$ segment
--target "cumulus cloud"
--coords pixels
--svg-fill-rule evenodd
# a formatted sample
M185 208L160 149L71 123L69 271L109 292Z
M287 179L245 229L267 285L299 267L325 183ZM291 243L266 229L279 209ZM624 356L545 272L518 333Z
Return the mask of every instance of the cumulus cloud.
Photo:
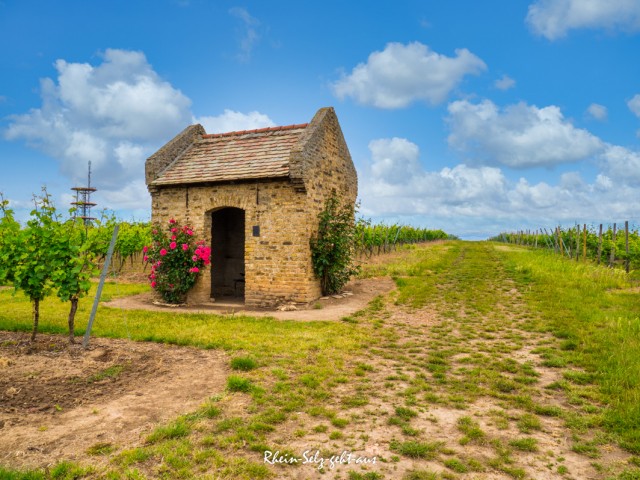
M470 166L463 163L433 171L425 169L421 164L419 147L407 139L394 138L372 140L369 145L371 157L361 176L362 214L380 219L391 218L395 221L418 221L431 227L441 227L451 232L466 236L487 237L503 230L510 230L519 225L526 225L535 228L586 219L630 218L634 211L637 195L637 179L623 178L625 167L640 172L640 156L636 153L610 146L606 148L607 156L601 158L602 171L590 183L577 171L563 172L554 181L533 183L523 177L511 181L500 168L487 166ZM392 176L389 172L392 165L396 170Z
M627 103L628 108L637 116L640 117L640 94L636 94L633 98L630 99Z
M604 173L608 178L612 179L618 184L623 183L635 187L640 187L640 152L633 151L621 146L613 145L607 145L607 147L600 157L600 164Z
M403 183L406 179L411 177L420 173L421 168L418 160L419 150L417 145L405 139L395 137L390 139L380 139L374 140L369 143L369 149L372 155L372 165L371 167L374 178L383 178L389 184L396 184Z
M250 15L247 9L242 7L234 7L229 10L229 14L241 20L242 24L241 32L241 36L239 44L239 52L237 56L237 59L242 62L248 62L251 58L254 49L260 40L260 36L258 29L261 21Z
M447 121L451 132L448 138L450 146L469 155L470 159L478 163L499 164L515 168L548 166L579 161L592 157L602 151L604 144L600 139L584 129L577 128L564 118L559 107L553 105L541 108L520 103L501 109L488 99L476 104L462 99L449 104Z
M510 77L506 75L503 75L502 77L494 82L494 86L500 90L507 90L514 87L516 83L515 80Z
M585 28L595 29L602 28L609 30L618 30L630 32L640 31L640 3L636 0L538 0L529 6L526 21L534 33L545 37L550 40L554 40L564 37L569 30Z
M275 126L275 123L266 115L256 111L252 111L246 114L241 112L225 109L223 113L217 116L206 116L194 118L194 123L201 123L208 133L222 133L236 131L256 129Z
M143 180L145 159L194 120L190 99L156 73L142 52L110 49L105 51L100 64L76 63L59 60L54 63L58 78L42 78L40 92L42 104L26 113L9 117L10 122L3 134L7 140L20 140L54 158L59 164L61 173L75 184L85 184L88 162L92 161L93 183L99 188L96 199L102 207L114 209L130 209L149 204L149 197ZM243 113L227 110L219 117L204 117L200 120L205 124L234 129L256 128L273 124L268 117L258 112Z
M333 92L340 99L350 97L360 104L390 109L405 107L416 101L424 101L433 105L444 102L450 93L462 80L467 75L477 75L486 69L485 63L478 57L466 49L456 49L454 57L448 57L433 51L427 46L418 42L414 42L406 45L399 43L388 43L384 50L371 53L367 61L356 66L349 75L344 76L332 85Z
M606 120L608 115L608 111L606 107L600 104L592 103L587 109L587 114L594 119L601 121Z
M117 50L106 50L101 65L95 66L84 63L69 63L60 59L54 64L58 74L57 82L48 77L41 81L42 106L23 114L10 117L11 122L4 133L6 138L12 140L21 139L60 161L61 172L76 181L86 178L87 162L91 161L96 178L109 187L120 185L129 178L131 170L142 169L146 153L150 153L151 146L181 130L190 120L190 100L155 73L141 52Z

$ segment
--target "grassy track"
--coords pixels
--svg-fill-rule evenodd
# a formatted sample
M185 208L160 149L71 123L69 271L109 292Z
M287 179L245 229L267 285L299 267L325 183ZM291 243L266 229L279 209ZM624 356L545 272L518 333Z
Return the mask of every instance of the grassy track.
M226 392L213 392L201 409L157 427L138 448L108 445L109 467L91 468L89 464L61 464L56 471L18 472L0 469L0 478L142 478L275 478L396 479L411 480L449 478L640 478L640 411L640 302L623 273L582 265L547 254L487 243L451 242L408 249L385 264L365 266L363 276L392 275L399 289L388 297L375 299L367 309L340 322L291 322L263 319L129 312L124 320L118 309L102 309L95 334L226 349L236 372L228 379ZM377 465L347 465L319 470L313 465L265 466L261 458L265 449L297 457L305 449L316 448L327 458L344 450L378 458ZM0 329L28 331L30 309L25 300L0 290L0 301L9 307L0 312ZM43 331L64 332L66 307L53 300L43 305ZM108 295L134 291L141 287L111 285Z

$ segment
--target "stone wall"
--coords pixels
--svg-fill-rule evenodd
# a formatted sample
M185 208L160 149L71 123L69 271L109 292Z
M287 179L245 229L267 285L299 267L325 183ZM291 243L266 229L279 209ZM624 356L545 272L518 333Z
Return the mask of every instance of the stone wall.
M308 302L320 296L319 285L311 270L309 238L317 219L307 213L307 199L305 194L296 190L287 179L255 183L221 184L211 186L173 187L159 189L152 194L153 221L165 224L172 218L192 226L197 239L203 239L211 246L211 212L224 207L236 207L245 211L245 303L250 306L270 306L287 301ZM211 270L207 269L201 274L197 283L189 294L188 303L205 303L211 301ZM260 236L253 236L253 226L259 226Z
M354 205L357 197L357 174L335 112L333 108L324 108L319 110L306 130L299 144L301 149L292 151L292 176L297 169L296 165L304 165L301 176L309 199L310 214L317 216L324 206L326 199L334 192L340 197L343 203Z

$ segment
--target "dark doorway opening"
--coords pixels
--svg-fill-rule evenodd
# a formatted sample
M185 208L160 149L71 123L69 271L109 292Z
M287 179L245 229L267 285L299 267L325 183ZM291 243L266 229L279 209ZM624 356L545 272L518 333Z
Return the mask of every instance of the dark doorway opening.
M244 260L245 242L245 212L241 208L228 207L212 212L212 254L211 297L219 301L223 297L244 298L245 286L245 264Z

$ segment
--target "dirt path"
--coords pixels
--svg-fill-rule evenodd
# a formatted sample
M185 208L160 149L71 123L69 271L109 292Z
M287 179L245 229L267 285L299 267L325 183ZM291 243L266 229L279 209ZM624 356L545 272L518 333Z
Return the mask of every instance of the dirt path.
M317 433L289 441L287 450L295 452L318 449L323 451L343 449L360 458L378 457L376 466L351 463L320 471L315 464L300 465L295 471L290 466L278 468L278 478L343 479L348 471L353 478L424 479L454 478L467 479L607 479L627 465L630 455L609 442L589 421L603 406L597 403L593 385L583 385L569 390L564 374L571 369L561 368L552 361L558 340L531 328L530 320L536 316L524 303L518 290L489 246L475 246L454 251L449 268L439 276L426 306L414 309L396 305L392 294L379 316L386 328L380 332L380 342L363 357L354 360L366 373L361 380L338 388L330 405L351 421L345 428L337 429L315 418L304 417L300 424L325 424L328 432L336 431L333 441L327 441L326 433Z
M326 321L339 320L364 308L375 296L385 294L395 288L395 284L389 277L377 277L379 278L356 279L347 284L342 294L325 297L308 304L287 304L283 307L291 310L282 310L277 308L265 309L253 309L247 308L239 302L223 302L200 305L173 307L156 304L151 293L145 293L127 297L117 298L109 302L101 304L111 308L133 309L163 312L196 313L209 313L233 315L248 315L256 317L271 317L284 320L315 321Z

